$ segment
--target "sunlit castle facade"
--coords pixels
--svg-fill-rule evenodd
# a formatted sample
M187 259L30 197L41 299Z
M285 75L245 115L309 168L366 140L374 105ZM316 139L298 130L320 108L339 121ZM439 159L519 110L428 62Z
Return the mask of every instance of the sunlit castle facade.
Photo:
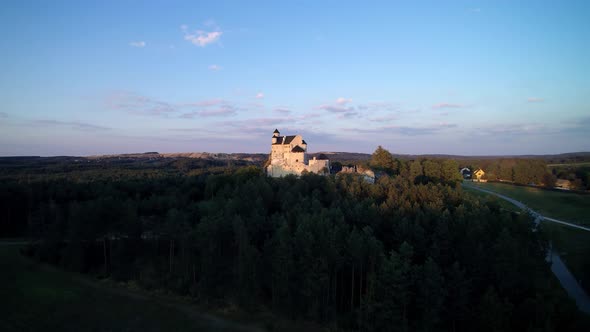
M305 171L320 174L325 174L329 173L330 166L328 158L322 154L309 160L307 153L307 144L301 135L285 136L281 136L279 131L275 129L272 138L270 162L266 169L268 175L274 177L281 177L289 174L300 175Z

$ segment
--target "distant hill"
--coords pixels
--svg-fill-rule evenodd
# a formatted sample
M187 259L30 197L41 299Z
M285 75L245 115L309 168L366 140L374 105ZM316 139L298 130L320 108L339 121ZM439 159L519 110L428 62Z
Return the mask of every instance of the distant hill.
M264 153L220 153L198 152L174 153L145 152L145 153L98 155L84 157L70 156L62 156L44 157L34 156L0 157L0 163L5 165L10 164L33 163L38 162L69 162L92 161L115 162L139 160L148 161L154 161L164 159L176 159L191 158L211 160L221 160L225 161L240 160L256 163L264 163L268 158L268 154ZM502 158L525 159L542 159L551 164L564 163L571 163L590 162L590 152L572 152L572 153L537 155L500 155L478 156L453 155L443 154L426 154L422 155L400 154L393 154L394 157L404 160L423 159L423 158L436 159L477 160L485 160ZM366 153L346 152L324 152L309 153L310 158L316 157L320 154L325 154L330 160L334 161L345 162L366 161L371 158L371 154Z

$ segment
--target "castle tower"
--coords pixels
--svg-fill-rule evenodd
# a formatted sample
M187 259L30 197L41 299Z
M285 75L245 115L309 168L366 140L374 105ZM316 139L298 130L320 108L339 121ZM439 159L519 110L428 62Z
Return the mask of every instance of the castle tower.
M274 133L273 131L272 144L276 144L277 142L278 137L280 136L280 131L279 133L278 129L275 129Z

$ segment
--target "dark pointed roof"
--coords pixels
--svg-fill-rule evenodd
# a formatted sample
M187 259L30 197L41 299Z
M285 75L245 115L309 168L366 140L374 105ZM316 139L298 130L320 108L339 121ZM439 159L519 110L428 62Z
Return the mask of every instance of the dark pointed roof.
M308 145L307 144L305 140L302 140L302 144Z
M279 129L275 129L273 133L281 133L277 130Z
M291 151L292 152L305 152L305 150L299 146L294 147Z
M288 144L292 142L291 141L296 137L296 135L292 135L290 136L285 136L284 140L284 144Z

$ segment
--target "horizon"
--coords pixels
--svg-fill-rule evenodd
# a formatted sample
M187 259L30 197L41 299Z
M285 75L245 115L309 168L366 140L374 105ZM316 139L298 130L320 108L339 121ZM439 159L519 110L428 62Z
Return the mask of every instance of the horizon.
M265 155L270 153L260 152L222 152L208 151L170 152L146 151L144 152L114 153L107 154L87 155L22 155L0 156L0 158L43 158L78 157L82 158L101 157L119 156L126 155L144 155L148 154L169 155L207 154L226 154L230 155L239 154L261 154ZM507 158L532 157L544 157L549 156L553 157L563 155L569 155L590 154L590 151L583 151L567 152L552 154L515 154L493 155L465 155L457 154L435 153L413 154L403 154L389 151L394 157L397 156L427 156L447 156L454 157L477 158L494 158L498 157ZM309 154L362 154L371 155L371 152L337 151L323 151L316 151L306 152Z
M272 131L277 127L284 135L299 134L308 142L311 152L352 151L371 154L379 144L394 154L411 155L498 156L547 155L590 151L590 23L584 15L590 11L590 2L512 1L460 1L449 3L432 1L361 4L334 2L310 2L286 3L260 2L255 5L227 2L197 3L182 1L143 3L106 1L92 4L61 1L48 3L23 2L4 4L0 15L1 59L0 97L4 102L0 110L0 156L93 156L157 151L161 153L190 153L196 151L215 153L269 153Z

